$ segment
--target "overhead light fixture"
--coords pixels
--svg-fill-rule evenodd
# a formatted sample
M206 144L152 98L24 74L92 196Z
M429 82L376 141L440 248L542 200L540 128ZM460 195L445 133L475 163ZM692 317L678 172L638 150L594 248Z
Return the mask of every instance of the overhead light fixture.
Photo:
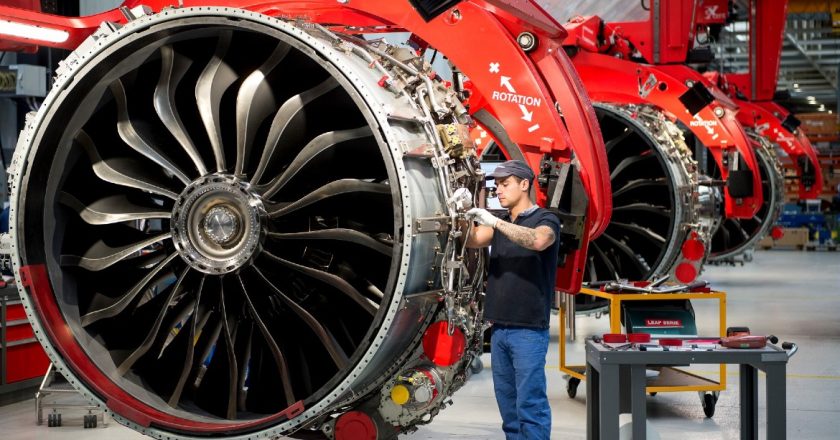
M14 22L6 20L0 20L0 35L4 35L21 38L39 41L55 43L62 43L68 40L70 34L66 31L33 25Z
M799 84L798 83L794 83L793 85L793 89L794 88L798 89L799 88Z

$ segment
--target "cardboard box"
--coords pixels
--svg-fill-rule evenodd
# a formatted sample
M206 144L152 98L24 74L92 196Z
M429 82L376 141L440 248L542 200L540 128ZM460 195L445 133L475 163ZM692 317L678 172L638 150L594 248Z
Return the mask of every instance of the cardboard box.
M760 241L758 246L762 249L781 248L791 248L801 250L805 248L809 241L809 232L808 228L783 228L784 234L780 239L776 240L769 236L765 237Z
M823 112L815 113L802 113L795 115L802 123L801 128L812 142L828 142L840 139L840 115L836 114L831 114Z

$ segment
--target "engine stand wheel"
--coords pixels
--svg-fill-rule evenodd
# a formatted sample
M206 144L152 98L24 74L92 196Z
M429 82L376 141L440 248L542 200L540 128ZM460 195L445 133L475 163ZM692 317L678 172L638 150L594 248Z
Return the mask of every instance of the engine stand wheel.
M718 395L711 393L702 393L701 391L700 395L702 406L705 414L707 418L711 418L714 416L716 404L718 399Z
M576 396L578 387L581 382L580 378L570 377L567 382L567 394L570 398L574 399Z
M83 421L84 427L85 429L92 428L96 428L97 426L97 416L94 414L86 414L88 415L84 415Z

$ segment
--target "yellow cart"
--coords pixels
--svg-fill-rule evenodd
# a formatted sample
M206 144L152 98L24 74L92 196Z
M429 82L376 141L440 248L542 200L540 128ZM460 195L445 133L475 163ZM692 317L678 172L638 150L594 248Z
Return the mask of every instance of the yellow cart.
M662 367L659 376L648 383L647 392L653 395L659 392L674 392L695 391L699 393L704 410L708 417L712 416L719 392L726 389L726 364L720 364L720 381L718 382L674 367ZM621 306L623 301L691 300L719 300L719 328L721 337L726 336L726 293L721 291L673 293L635 293L605 292L589 288L582 288L578 295L588 295L609 300L610 333L622 333L621 316ZM570 330L574 336L574 296L566 294L559 304L560 344L559 342L560 371L569 375L567 390L569 397L574 398L581 381L585 380L585 365L566 365L566 320L571 321Z

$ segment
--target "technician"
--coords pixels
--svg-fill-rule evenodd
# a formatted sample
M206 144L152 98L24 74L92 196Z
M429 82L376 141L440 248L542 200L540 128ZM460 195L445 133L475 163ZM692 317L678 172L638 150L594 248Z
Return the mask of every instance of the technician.
M549 315L555 288L555 280L558 257L560 223L556 215L532 203L529 194L535 175L524 161L512 160L499 165L488 178L495 178L499 202L509 211L500 219L484 209L474 208L467 212L468 217L479 224L472 229L467 241L469 247L491 247L486 294L485 319L492 323L491 352L494 391L503 422L503 430L508 440L548 440L551 432L551 412L547 397L545 367L549 338Z

